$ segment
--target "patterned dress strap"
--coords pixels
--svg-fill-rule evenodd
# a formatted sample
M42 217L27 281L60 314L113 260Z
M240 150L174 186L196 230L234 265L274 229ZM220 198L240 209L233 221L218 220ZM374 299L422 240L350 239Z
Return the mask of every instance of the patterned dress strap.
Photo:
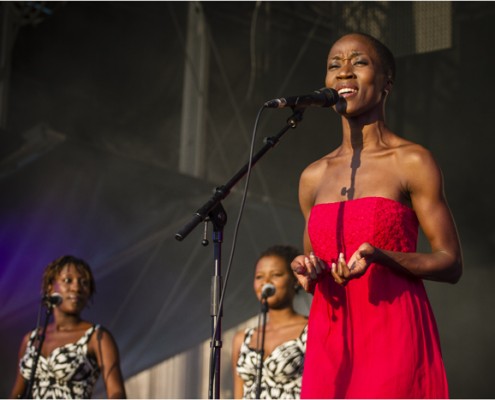
M245 330L244 343L247 345L249 345L251 338L254 332L254 328L248 328Z

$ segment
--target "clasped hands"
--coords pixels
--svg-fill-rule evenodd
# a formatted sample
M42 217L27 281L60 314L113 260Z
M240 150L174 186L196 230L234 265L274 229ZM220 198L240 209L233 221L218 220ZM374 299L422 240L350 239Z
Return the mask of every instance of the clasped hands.
M330 265L326 262L315 256L312 251L308 256L302 255L295 258L291 263L291 267L302 287L308 292L313 293L316 282L321 275L325 273L330 273L337 284L345 287L349 280L357 278L363 275L371 263L376 249L368 243L363 243L350 258L347 263L342 252L336 261Z

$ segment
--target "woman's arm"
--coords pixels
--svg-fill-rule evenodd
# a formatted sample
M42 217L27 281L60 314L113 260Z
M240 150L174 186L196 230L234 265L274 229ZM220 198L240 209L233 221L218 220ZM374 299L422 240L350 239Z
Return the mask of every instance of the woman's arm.
M304 255L300 255L291 262L291 267L300 284L307 293L314 293L316 282L319 275L329 270L326 263L314 256L308 233L308 221L310 213L315 201L315 188L320 180L320 172L318 168L318 163L314 163L304 170L301 176L299 184L299 200L301 211L305 220L305 227L303 237Z
M431 247L431 252L426 254L413 253L410 259L403 260L399 256L395 261L392 257L392 262L396 261L415 276L426 279L452 283L456 283L462 275L463 263L460 243L456 227L444 193L443 177L440 169L430 152L422 148L421 150L412 154L408 162L411 201L422 229ZM381 258L389 258L394 256L385 252L376 254Z
M20 362L25 353L30 334L31 333L27 333L24 337L21 343L20 348L18 354L18 358L16 378L12 389L9 398L13 399L17 399L22 397L26 388L26 382L20 371Z
M126 398L126 392L120 366L120 360L118 348L114 339L108 331L100 327L92 339L92 347L102 374L102 378L104 382L107 394L107 398L117 398L121 399Z

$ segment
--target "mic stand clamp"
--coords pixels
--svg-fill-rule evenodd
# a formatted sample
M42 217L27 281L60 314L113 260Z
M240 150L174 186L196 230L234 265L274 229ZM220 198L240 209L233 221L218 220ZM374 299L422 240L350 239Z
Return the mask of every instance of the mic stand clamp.
M34 384L35 376L41 352L43 343L44 343L47 327L50 318L53 312L54 305L49 304L46 308L44 324L41 333L39 333L39 327L36 327L37 341L37 345L35 349L35 355L31 371L30 378L27 385L22 398L27 399L32 399L32 389Z
M261 302L261 312L262 316L261 331L257 333L261 335L261 343L259 351L259 362L257 370L256 396L256 399L260 399L261 391L261 386L264 356L264 346L266 327L266 322L268 310L268 305L266 297L262 297Z

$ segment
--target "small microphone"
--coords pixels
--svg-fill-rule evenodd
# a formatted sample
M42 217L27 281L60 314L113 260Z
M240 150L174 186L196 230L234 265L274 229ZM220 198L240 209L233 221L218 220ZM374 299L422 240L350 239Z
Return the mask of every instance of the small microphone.
M46 295L43 297L43 301L46 306L50 307L54 307L59 305L62 303L63 299L62 295L56 292L55 292L50 295Z
M265 103L263 107L270 108L301 107L315 106L324 107L330 107L336 104L340 98L336 90L329 88L321 88L308 95L304 95L281 98L271 100Z
M274 295L276 290L275 286L274 285L270 283L265 283L262 288L261 295L262 299L265 299Z

